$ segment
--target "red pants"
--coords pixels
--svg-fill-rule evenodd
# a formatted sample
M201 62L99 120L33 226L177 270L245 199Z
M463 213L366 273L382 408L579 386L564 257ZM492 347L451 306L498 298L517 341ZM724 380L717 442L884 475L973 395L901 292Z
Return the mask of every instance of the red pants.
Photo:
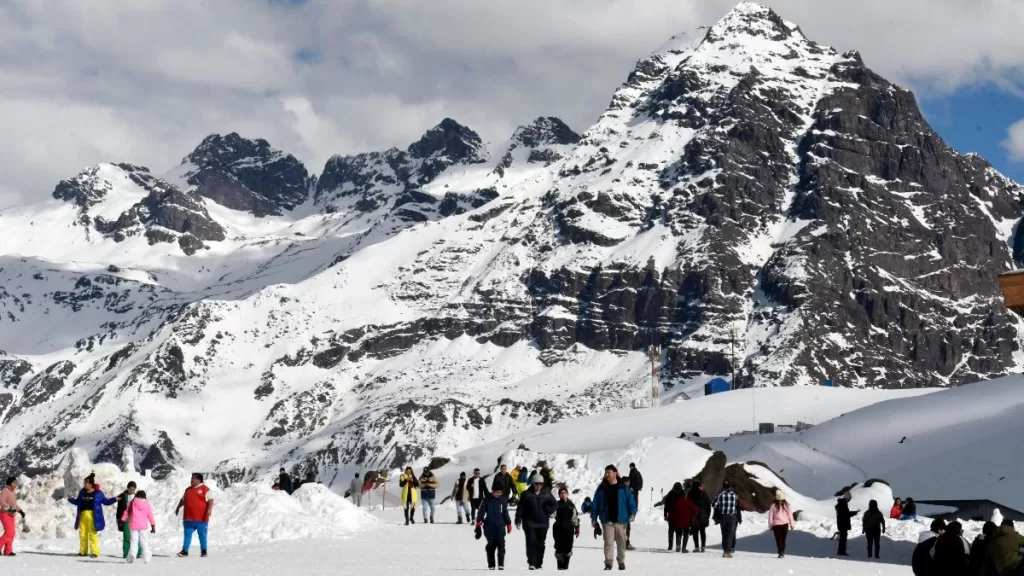
M9 555L13 553L13 544L15 536L15 516L4 512L0 512L0 525L2 525L3 533L0 537L0 555Z

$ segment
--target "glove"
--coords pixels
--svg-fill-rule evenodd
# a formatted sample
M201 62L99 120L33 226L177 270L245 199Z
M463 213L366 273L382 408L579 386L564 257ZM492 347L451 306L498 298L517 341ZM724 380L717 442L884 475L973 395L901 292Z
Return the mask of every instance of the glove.
M479 523L478 523L474 531L474 533L475 539L479 540L482 536L482 529Z
M18 512L23 520L24 520L26 515L24 511L22 510L18 510Z
M575 537L578 538L579 538L580 534L580 528L577 526L575 529Z
M477 521L475 524L476 527L478 528L482 528L482 523L481 521Z
M516 524L516 528L521 530L521 522L517 522ZM510 524L509 526L511 526Z
M509 523L506 527L508 535L509 534L511 534L512 530L512 525L510 524Z
M152 528L151 526L151 530L150 532L154 534L156 533L156 530L154 525Z

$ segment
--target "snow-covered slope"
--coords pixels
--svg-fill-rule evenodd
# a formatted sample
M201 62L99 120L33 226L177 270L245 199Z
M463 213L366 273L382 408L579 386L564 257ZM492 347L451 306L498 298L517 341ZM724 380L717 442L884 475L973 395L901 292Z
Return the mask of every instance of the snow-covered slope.
M260 477L283 462L298 468L388 467L453 453L517 430L570 417L621 409L651 396L648 350L654 344L662 400L694 396L711 376L737 373L737 385L765 387L815 384L829 377L846 386L896 388L959 384L1020 369L1020 321L1003 307L994 277L1021 260L1017 236L1021 189L976 156L958 156L925 123L911 94L872 73L857 57L820 46L766 7L744 2L712 27L678 37L638 63L597 123L580 136L556 118L537 118L500 143L486 143L471 129L447 118L403 149L333 157L315 178L292 156L259 139L213 134L163 176L129 164L104 164L60 183L45 204L0 212L5 238L0 258L0 469L39 471L53 467L71 445L107 459L130 447L146 467L202 469L236 479Z
M1024 478L1024 464L1014 455L1018 452L1017 441L1023 430L1020 415L1024 409L1024 376L1005 377L929 394L877 403L830 420L800 434L754 437L741 437L711 441L712 447L725 451L731 459L763 461L804 493L822 498L851 483L874 478L885 479L899 493L921 500L959 500L986 499L1020 510L1024 509L1024 496L1019 487Z

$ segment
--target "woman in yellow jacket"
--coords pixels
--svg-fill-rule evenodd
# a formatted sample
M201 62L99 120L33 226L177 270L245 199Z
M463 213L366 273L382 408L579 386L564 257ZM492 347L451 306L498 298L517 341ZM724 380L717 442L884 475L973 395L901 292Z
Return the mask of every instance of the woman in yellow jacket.
M405 525L415 524L415 512L419 498L419 482L411 467L407 467L400 477L401 497L401 501L405 516Z

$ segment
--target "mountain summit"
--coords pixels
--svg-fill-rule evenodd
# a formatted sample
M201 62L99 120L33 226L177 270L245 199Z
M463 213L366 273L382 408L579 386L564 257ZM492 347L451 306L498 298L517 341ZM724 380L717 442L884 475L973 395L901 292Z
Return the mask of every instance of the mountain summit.
M57 185L52 202L0 213L8 238L0 267L0 469L40 470L54 466L70 446L84 447L96 458L117 457L128 446L147 467L205 469L232 479L256 477L284 462L320 467L397 466L427 460L531 425L648 402L652 385L649 350L657 351L657 388L664 403L698 394L710 378L735 374L737 386L819 385L827 379L850 387L954 386L1021 369L1021 322L1003 307L996 276L1024 263L1020 187L975 155L959 155L924 120L913 94L872 72L855 52L843 54L813 41L770 9L745 1L712 27L676 37L635 66L596 123L580 135L556 118L542 117L518 129L505 142L491 143L449 118L406 147L331 158L317 179L291 156L258 139L212 135L165 177L131 165L103 165Z

